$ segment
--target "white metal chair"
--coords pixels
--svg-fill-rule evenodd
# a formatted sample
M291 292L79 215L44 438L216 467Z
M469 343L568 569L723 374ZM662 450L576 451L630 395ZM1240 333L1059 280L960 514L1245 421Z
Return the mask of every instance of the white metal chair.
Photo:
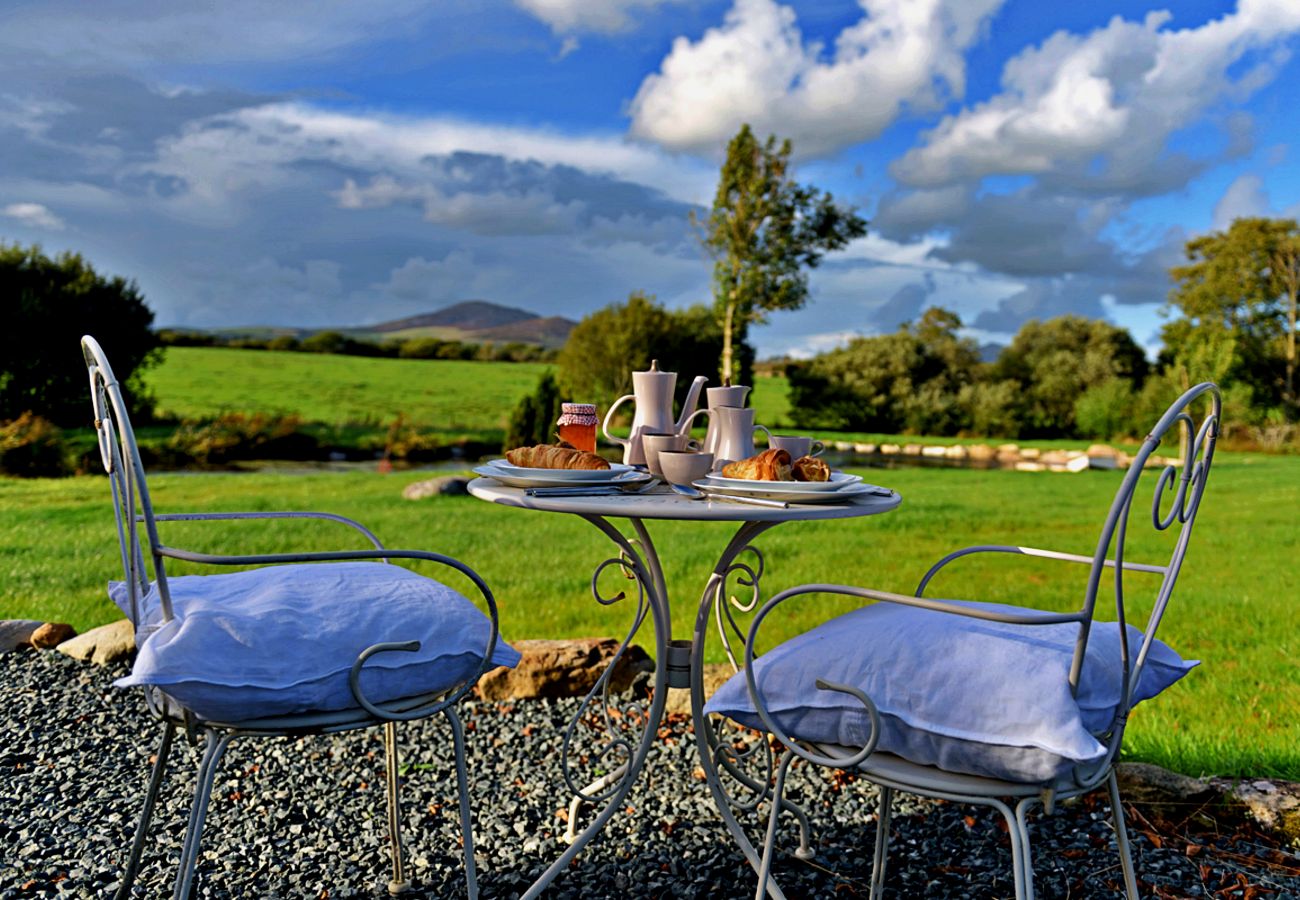
M1055 802L1107 785L1126 893L1136 900L1138 888L1114 769L1131 707L1176 680L1191 666L1154 638L1179 574L1210 471L1222 411L1218 388L1206 382L1189 390L1169 408L1142 443L1113 501L1092 556L1013 546L971 546L946 555L926 572L913 596L836 584L807 584L773 596L754 617L747 638L744 670L712 697L706 709L771 733L786 749L769 763L772 798L756 896L780 895L770 872L787 769L794 759L855 771L880 787L871 893L873 900L883 895L894 791L994 807L1006 820L1011 843L1016 898L1030 900L1035 896L1026 813L1037 803L1050 813ZM1047 663L1036 648L1053 642L1061 690L1087 727L1079 737L1097 746L1081 760L1047 754L1042 743L1028 748L979 745L969 756L967 724L958 726L986 669L998 661L962 657L962 641L981 648L1008 640L1025 651L1026 665L1017 676L1032 680ZM1062 615L1009 606L925 598L926 588L937 573L958 558L980 553L1012 554L1088 565L1090 569L1080 610ZM1127 562L1125 544L1135 494L1146 464L1164 437L1186 438L1182 467L1168 464L1157 477L1149 516L1154 529L1170 534L1174 547L1166 566ZM838 594L873 602L756 657L754 649L763 620L786 601L810 594ZM1152 611L1142 632L1127 624L1124 593L1126 571L1160 575ZM877 645L881 660L842 660L834 648L847 646L847 656L865 656L886 627L898 627L893 645L939 641L944 648L926 658L900 651L913 669L889 671L891 649ZM924 704L913 688L919 658L940 675L928 681L937 693L937 723L915 731L905 720ZM1117 622L1093 621L1103 580L1112 584ZM996 700L1009 720L1033 712L1036 697ZM859 680L819 676L831 672L853 671ZM1203 403L1208 406L1198 426L1191 413ZM1042 774L1018 775L1021 764ZM858 629L846 637L834 629Z
M119 387L99 343L87 335L81 342L89 374L99 446L111 485L125 579L115 598L136 626L141 660L185 625L187 594L214 584L229 598L234 578L257 579L267 573L282 586L298 576L331 570L347 584L382 583L416 591L414 603L428 596L454 595L461 618L479 646L449 684L435 674L442 660L436 659L415 673L416 681L433 689L394 697L373 694L373 685L400 675L405 659L418 655L421 641L399 637L367 644L343 659L330 684L347 692L345 702L264 715L266 692L255 697L250 691L246 708L236 686L222 709L247 710L249 715L203 713L176 697L182 683L144 686L147 707L163 722L163 732L135 835L116 897L129 897L176 732L180 728L192 743L205 742L173 895L178 900L190 897L209 798L223 753L235 738L325 734L383 725L386 747L387 806L392 868L389 890L397 894L408 887L402 852L398 794L399 772L396 723L442 714L451 728L468 893L477 896L463 729L454 707L488 666L518 660L512 649L499 642L495 599L483 579L463 562L434 552L386 549L372 533L355 521L329 513L293 512L154 514L141 460ZM312 519L336 522L354 528L370 546L362 550L248 555L218 555L190 551L162 543L157 526L159 522L244 520L249 519ZM458 571L477 587L487 608L486 616L457 594L402 567L381 565L396 560L429 561ZM165 563L170 559L217 566L264 567L237 574L210 575L168 579ZM314 636L308 633L298 647L283 648L285 665L293 666L300 654L310 654ZM437 633L442 621L393 622L393 629ZM357 606L385 600L360 592L341 599Z

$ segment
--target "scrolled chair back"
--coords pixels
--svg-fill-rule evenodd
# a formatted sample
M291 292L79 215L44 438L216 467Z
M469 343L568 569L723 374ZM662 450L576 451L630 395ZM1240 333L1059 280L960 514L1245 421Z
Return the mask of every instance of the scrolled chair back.
M133 623L140 625L141 603L155 580L159 591L164 620L173 618L163 559L152 549L160 545L149 491L141 458L119 383L100 345L92 336L86 335L80 341L88 371L96 434L102 463L110 481L124 577L129 599L128 615ZM151 551L146 558L141 535L141 526Z
M1106 764L1111 761L1118 750L1136 686L1177 581L1208 480L1221 423L1222 401L1217 385L1207 382L1192 387L1170 406L1145 437L1117 491L1098 540L1089 575L1083 610L1085 616L1071 671L1071 684L1077 685L1084 658L1089 629L1103 583L1110 581L1119 629L1121 656L1121 700L1111 727ZM1128 642L1124 569L1163 572L1137 651ZM1135 530L1149 523L1156 533L1171 533L1174 543L1167 563L1159 567L1124 562L1131 521ZM1139 489L1149 461L1163 441L1176 435L1183 451L1180 460L1166 464L1157 477L1149 508L1137 502ZM1205 404L1198 424L1195 417L1200 404Z

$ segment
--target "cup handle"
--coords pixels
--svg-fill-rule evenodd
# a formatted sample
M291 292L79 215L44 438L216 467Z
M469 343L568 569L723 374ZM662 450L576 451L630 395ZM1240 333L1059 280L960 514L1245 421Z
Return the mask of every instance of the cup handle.
M630 438L623 438L611 435L608 429L613 415L616 409L624 402L635 398L635 394L629 394L621 397L610 406L607 412L602 425L602 432L604 437L612 443L620 444L626 447L630 445Z
M699 452L701 448L701 445L699 441L694 439L688 439L685 443L684 448L692 452Z
M809 452L809 456L815 457L820 455L824 452L825 446L823 442L815 439Z

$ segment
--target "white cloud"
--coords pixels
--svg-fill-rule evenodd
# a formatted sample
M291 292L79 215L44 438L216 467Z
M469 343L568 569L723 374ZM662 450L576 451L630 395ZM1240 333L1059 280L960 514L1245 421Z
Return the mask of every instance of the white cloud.
M43 204L29 202L11 203L0 210L0 214L31 227L49 230L61 230L65 227L65 223Z
M340 207L347 209L375 209L403 203L413 203L421 207L425 221L481 234L528 234L571 233L577 231L584 204L578 201L562 202L543 190L537 188L520 191L495 190L450 192L429 182L403 184L387 176L378 176L362 187L349 178L337 195Z
M159 143L159 160L150 170L190 181L205 202L219 205L230 190L252 185L293 161L312 160L421 177L429 157L466 153L495 154L509 160L534 161L550 166L568 166L656 188L671 198L692 203L708 203L717 176L710 166L630 143L617 136L564 134L557 131L474 123L443 117L401 117L360 112L349 113L328 111L297 103L272 103L213 117L190 125L179 137Z
M1268 216L1270 211L1270 203L1261 178L1253 174L1243 174L1232 182L1214 207L1212 225L1215 230L1227 230L1236 218Z
M607 33L614 33L627 30L634 26L636 14L642 11L651 11L659 6L684 0L515 0L516 5L543 21L557 34L570 34L581 31Z
M965 85L964 51L976 41L985 22L1004 0L859 0L864 17L840 33L828 59L820 43L805 44L793 10L772 0L736 0L721 26L709 30L697 43L679 36L658 72L646 77L631 104L631 134L673 149L716 154L744 121L761 134L772 132L791 137L801 155L826 154L880 134L906 107L920 111L936 109L949 94L961 96Z
M1282 38L1300 29L1300 4L1289 0L1242 0L1237 11L1195 28L1167 30L1168 12L1152 12L1140 23L1116 18L1084 37L1062 31L1011 59L1003 70L1001 94L945 119L890 169L896 178L913 187L936 188L999 174L1031 174L1064 187L1154 194L1180 187L1199 170L1201 162L1167 152L1169 136L1201 119L1217 102L1241 99L1271 79L1283 60L1276 51L1254 60L1253 51L1279 50ZM1236 72L1245 59L1249 64L1243 73Z

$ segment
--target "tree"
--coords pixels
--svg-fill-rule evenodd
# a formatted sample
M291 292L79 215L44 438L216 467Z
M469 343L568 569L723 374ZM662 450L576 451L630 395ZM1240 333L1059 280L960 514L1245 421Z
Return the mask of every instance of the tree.
M975 342L957 337L961 318L938 307L927 309L918 322L904 325L893 334L853 339L848 346L787 367L793 418L799 427L822 427L890 433L905 432L937 435L954 434L969 427L971 388L983 372Z
M661 370L678 372L678 400L687 390L695 375L711 371L722 346L722 333L711 311L702 305L679 311L669 311L643 292L633 292L625 303L609 305L584 317L570 334L557 359L566 399L605 406L621 395L631 392L631 371L648 369L652 359L657 359ZM752 368L753 350L743 343L736 352L742 378L748 379Z
M139 376L157 358L158 339L150 329L154 317L134 281L101 276L78 254L64 253L52 259L36 247L0 244L0 303L4 303L4 327L0 332L0 420L16 418L28 409L62 426L82 426L89 422L88 382L77 349L82 334L94 335L109 354L132 413L147 417L151 404Z
M729 144L712 209L703 226L703 243L714 260L713 283L715 307L722 329L721 375L725 382L733 376L733 346L745 337L750 323L763 323L771 311L800 309L807 301L807 270L816 267L826 252L839 249L866 233L866 223L850 208L836 205L830 194L794 182L789 171L792 146L788 139L778 145L775 135L760 144L746 123Z
M1018 417L1027 436L1071 436L1075 434L1075 409L1078 398L1089 389L1115 378L1126 379L1133 387L1140 387L1149 369L1145 354L1126 330L1101 320L1088 319L1078 315L1066 315L1044 321L1029 320L999 356L993 370L995 380L1008 380L1019 384L1020 410Z
M1175 283L1166 309L1179 315L1162 329L1166 361L1185 369L1188 382L1207 379L1250 387L1255 405L1274 406L1280 399L1295 404L1295 308L1300 282L1300 228L1294 220L1243 218L1235 220L1228 230L1196 238L1186 243L1187 264L1170 270Z

